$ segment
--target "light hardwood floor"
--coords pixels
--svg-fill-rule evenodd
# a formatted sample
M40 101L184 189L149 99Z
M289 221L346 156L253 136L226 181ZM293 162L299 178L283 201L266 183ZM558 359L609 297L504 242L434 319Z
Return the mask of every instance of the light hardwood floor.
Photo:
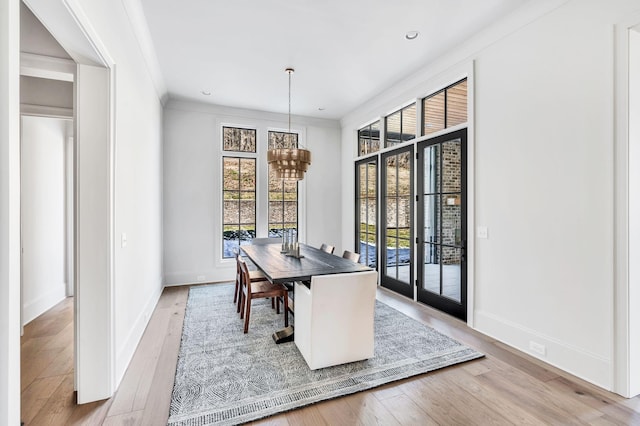
M483 425L496 424L537 425L545 424L640 425L640 398L626 399L598 388L470 329L464 323L380 288L378 299L414 318L484 353L485 358L383 386L379 388L324 402L268 418L253 424L262 425L349 425L353 424L410 425L441 424ZM116 395L109 400L80 406L75 405L73 394L73 324L72 299L67 299L28 325L22 340L22 415L26 425L166 425L188 287L175 287L165 289Z

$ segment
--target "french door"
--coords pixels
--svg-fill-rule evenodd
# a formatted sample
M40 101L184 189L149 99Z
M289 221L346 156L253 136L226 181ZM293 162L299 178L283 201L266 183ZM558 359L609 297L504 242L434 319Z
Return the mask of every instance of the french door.
M418 196L417 233L418 265L417 296L418 300L466 321L467 303L467 287L466 250L467 228L466 187L466 150L467 134L465 129L418 143L417 150Z
M359 262L373 268L377 268L378 260L378 228L377 224L378 208L378 201L377 197L378 191L378 161L376 156L356 162L356 188L355 192L356 196L356 227L356 243L359 248L360 258Z
M409 146L381 154L381 219L383 225L381 231L381 244L382 248L380 265L381 285L413 299L413 197L413 146Z

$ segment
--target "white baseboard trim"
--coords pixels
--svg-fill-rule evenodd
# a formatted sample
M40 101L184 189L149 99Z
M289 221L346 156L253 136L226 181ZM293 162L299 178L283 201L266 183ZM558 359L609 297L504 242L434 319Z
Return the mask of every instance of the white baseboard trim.
M143 334L162 293L164 287L159 283L158 288L150 297L131 328L122 348L117 354L116 363L116 379L115 388L117 390L131 361Z
M214 282L222 282L235 280L235 272L236 274L235 264L231 265L231 266L223 268L218 268L214 270L205 272L186 272L166 273L164 276L164 280L165 286L169 286L191 284L198 284Z
M63 300L66 296L66 283L61 283L61 284L50 290L39 295L36 299L29 301L25 301L23 305L23 326L27 324Z
M475 310L475 329L506 344L571 374L607 390L611 391L613 386L612 369L612 360L573 345L561 341L487 312ZM531 342L544 346L544 354L532 350L530 346Z

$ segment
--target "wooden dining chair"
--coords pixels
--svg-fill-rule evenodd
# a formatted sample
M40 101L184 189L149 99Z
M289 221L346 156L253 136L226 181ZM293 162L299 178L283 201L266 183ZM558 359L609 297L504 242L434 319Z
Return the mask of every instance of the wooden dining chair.
M260 298L282 298L284 301L284 321L285 327L288 327L288 290L284 285L277 283L272 283L265 279L258 281L252 281L245 261L239 257L239 264L241 272L240 280L241 288L241 305L240 318L244 318L244 334L248 332L252 300ZM276 304L277 314L280 314L279 304Z
M240 312L241 305L240 301L241 289L240 283L241 273L239 260L241 260L240 252L237 248L234 252L235 258L236 258L237 270L235 283L234 298L233 302L237 304L237 312ZM249 271L250 280L255 281L260 281L266 279L264 275L261 271Z
M327 244L323 243L320 248L320 250L321 250L328 253L333 254L335 247Z
M360 259L360 254L352 252L348 250L345 250L342 257L346 259L348 259L356 263L358 263Z

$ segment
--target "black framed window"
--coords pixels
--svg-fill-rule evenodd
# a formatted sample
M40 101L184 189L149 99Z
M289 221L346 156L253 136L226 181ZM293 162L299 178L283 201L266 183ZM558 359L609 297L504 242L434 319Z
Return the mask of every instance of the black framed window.
M223 151L243 152L254 153L256 152L256 130L254 129L222 126Z
M409 140L416 138L416 104L413 103L389 115L385 118L385 147L392 147Z
M250 244L256 234L256 158L232 157L223 156L223 258L230 258L234 256L234 250L241 245Z
M359 144L358 151L360 156L376 152L380 150L380 120L379 120L363 128L358 131L358 138Z
M423 112L422 123L422 135L426 135L437 132L446 128L452 127L467 121L467 79L463 79L427 97L422 100Z
M270 166L269 171L268 212L268 223L269 237L277 237L282 236L282 229L298 231L298 186L296 180L286 180L277 178L274 171ZM268 149L285 148L298 148L298 133L293 133L274 131L268 131Z
M367 265L373 268L377 268L378 258L378 228L377 224L378 208L378 164L377 157L362 160L356 163L356 237L355 246L360 254L360 263Z

